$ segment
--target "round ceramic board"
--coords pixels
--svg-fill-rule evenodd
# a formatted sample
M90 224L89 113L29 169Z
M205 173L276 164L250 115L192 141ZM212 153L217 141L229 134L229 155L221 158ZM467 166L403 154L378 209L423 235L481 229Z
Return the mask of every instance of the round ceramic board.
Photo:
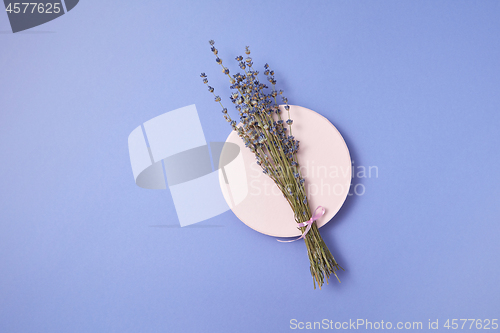
M293 121L292 133L295 138L301 142L297 157L305 183L309 204L312 212L319 206L325 207L326 213L316 221L319 228L331 220L340 209L349 193L351 181L352 167L350 156L346 143L339 132L328 119L313 111L299 106L290 106L290 117ZM278 237L289 237L300 236L302 232L297 228L292 209L274 182L265 174L257 163L254 154L246 147L235 131L232 131L225 142L234 143L240 147L239 162L234 164L233 169L238 170L236 182L233 177L228 183L228 177L219 172L219 181L224 198L231 209L238 218L249 227L263 234ZM287 120L287 112L280 106L282 111L281 115ZM225 154L223 150L221 157Z

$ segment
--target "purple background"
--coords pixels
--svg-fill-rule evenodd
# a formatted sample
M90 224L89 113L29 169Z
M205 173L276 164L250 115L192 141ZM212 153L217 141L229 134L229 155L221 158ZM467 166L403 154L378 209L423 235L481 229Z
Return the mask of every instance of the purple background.
M441 326L450 318L500 319L499 255L500 139L500 3L496 1L301 1L197 2L133 1L109 3L89 0L80 2L69 14L23 33L11 34L6 12L0 15L0 332L289 332L291 319L306 321L363 319L396 322L438 320ZM357 166L378 166L379 177L353 179L353 183L364 185L365 195L350 197L338 215L322 231L322 235L346 272L322 290L313 290L304 243L281 244L248 228L229 212L189 228L153 227L159 225L179 225L169 191L144 190L134 185L127 147L127 135L138 125L162 113L193 103L197 106L207 141L224 141L230 129L198 76L203 70L228 104L228 88L209 50L208 39L214 39L226 64L250 44L257 67L267 62L276 70L278 83L292 103L312 109L327 117L342 132Z

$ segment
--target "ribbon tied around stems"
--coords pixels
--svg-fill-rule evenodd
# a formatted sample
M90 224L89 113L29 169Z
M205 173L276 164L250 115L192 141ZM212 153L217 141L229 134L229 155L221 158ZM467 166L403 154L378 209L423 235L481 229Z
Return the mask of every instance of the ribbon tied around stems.
M306 229L300 237L292 240L282 241L284 240L277 240L280 242L293 242L301 239L304 238L309 231L313 223L320 217L325 214L325 208L321 206L318 206L314 212L313 216L307 221L298 224L298 227L306 227ZM321 209L321 212L317 213L318 209Z

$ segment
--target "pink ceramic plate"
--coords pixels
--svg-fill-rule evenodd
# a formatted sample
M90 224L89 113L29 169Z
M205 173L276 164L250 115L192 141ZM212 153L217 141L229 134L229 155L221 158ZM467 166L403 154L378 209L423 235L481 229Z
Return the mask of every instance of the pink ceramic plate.
M300 148L297 156L305 182L310 207L313 212L318 206L322 206L326 209L326 213L316 221L319 228L331 220L340 209L349 192L351 180L351 161L348 149L340 133L326 118L311 110L298 106L290 106L290 115L293 120L292 133L295 138L300 141ZM241 150L241 154L233 166L232 180L227 184L221 171L219 179L224 198L236 216L249 227L263 234L279 237L287 237L300 236L300 231L296 226L292 209L272 180L263 173L252 152L246 148L236 132L232 131L226 141L237 144ZM281 105L282 115L287 119L287 113Z

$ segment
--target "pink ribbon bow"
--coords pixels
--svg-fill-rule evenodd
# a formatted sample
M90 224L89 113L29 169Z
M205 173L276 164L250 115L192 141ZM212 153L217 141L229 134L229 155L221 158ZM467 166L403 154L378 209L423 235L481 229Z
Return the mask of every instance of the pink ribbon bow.
M314 212L313 216L307 221L298 224L298 227L303 227L307 226L307 227L303 234L298 238L291 240L284 241L282 240L277 240L280 242L293 242L301 239L304 238L309 231L313 223L320 217L325 214L325 210L322 206L318 206ZM320 213L316 213L318 209L322 209Z

